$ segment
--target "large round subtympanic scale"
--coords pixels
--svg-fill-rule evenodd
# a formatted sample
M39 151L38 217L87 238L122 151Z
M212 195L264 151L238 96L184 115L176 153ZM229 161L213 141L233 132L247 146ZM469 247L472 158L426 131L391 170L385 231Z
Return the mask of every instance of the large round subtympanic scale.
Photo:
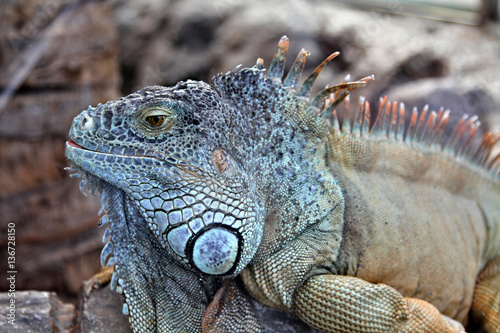
M237 263L240 244L239 243L239 238L232 232L229 229L221 227L215 227L207 230L197 237L193 245L192 252L192 260L198 269L204 273L214 275L220 275L225 274L232 270Z

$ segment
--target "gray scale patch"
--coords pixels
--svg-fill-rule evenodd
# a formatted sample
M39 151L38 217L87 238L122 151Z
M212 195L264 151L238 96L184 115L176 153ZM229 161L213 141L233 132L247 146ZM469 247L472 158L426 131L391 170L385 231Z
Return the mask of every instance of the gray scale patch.
M182 210L183 221L187 221L192 218L194 214L193 213L193 209L189 207Z
M232 216L228 215L226 216L225 216L222 222L224 224L228 225L232 225L235 220L236 219Z
M161 208L164 201L160 198L159 197L155 197L151 199L151 203L154 209L159 209Z
M136 200L140 200L139 201L143 199L142 197L139 193L135 192L131 192L130 195L132 197Z
M126 179L125 175L120 173L116 173L115 176L116 178L120 180L124 180Z
M129 173L129 178L138 179L141 177L140 174L139 174L135 172L134 172L130 174Z
M158 226L159 232L161 233L165 232L165 231L169 225L169 222L168 217L166 213L162 211L156 211L155 214L155 221Z
M104 170L105 169L101 166L95 165L92 168L92 172L97 175L101 174Z
M138 180L134 179L127 179L128 184L130 185L139 186L140 182Z
M186 257L185 252L186 245L188 241L192 234L187 225L188 224L184 224L180 226L171 230L168 234L167 239L169 244L176 254L182 257Z
M118 181L116 185L121 188L128 188L129 186L129 185L125 180L122 180Z
M216 212L214 216L214 222L216 223L220 223L222 222L224 218L224 214L220 212Z
M162 209L166 211L168 211L172 210L173 207L172 202L173 201L165 201L162 206Z
M150 211L153 210L153 206L151 204L150 200L145 200L147 199L140 201L140 205L145 209Z
M205 226L202 219L198 217L189 222L189 226L194 233L197 233Z
M158 188L154 188L150 191L155 195L153 196L159 196L162 192L164 190L162 190Z
M211 224L213 221L213 216L214 216L213 212L209 211L203 214L203 220L205 224L206 225Z
M141 193L139 194L143 196L143 189L141 187L137 186L133 185L135 186L129 186L129 188L131 191Z
M149 191L143 191L139 194L141 194L143 198L145 198L149 199L154 197L155 196L156 196L153 192Z
M242 223L242 221L238 219L239 220L235 220L235 221L232 225L233 228L237 229L241 227Z
M194 197L190 196L186 196L182 198L184 199L182 200L184 200L186 204L190 205L194 204L196 200L195 199Z
M177 198L175 199L174 199L173 203L175 208L181 208L186 207L186 205L184 201L181 199Z
M169 223L172 225L182 222L182 216L181 211L173 211L169 213L168 216Z
M83 161L80 165L85 171L90 171L92 167L92 166L91 162L87 161Z
M199 203L198 203L193 206L195 216L196 215L197 215L203 212L206 208L203 204Z

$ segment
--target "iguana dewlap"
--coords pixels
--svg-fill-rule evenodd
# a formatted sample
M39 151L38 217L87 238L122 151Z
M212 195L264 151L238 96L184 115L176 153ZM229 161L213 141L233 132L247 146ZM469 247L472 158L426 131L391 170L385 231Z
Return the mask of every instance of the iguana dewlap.
M173 87L150 86L126 97L87 109L74 119L65 153L85 185L101 194L104 213L101 224L107 224L101 262L115 268L111 286L124 295L124 313L129 315L133 332L256 332L263 331L240 284L261 303L293 313L309 325L326 332L461 332L470 319L487 332L500 332L500 158L490 152L500 137L489 133L477 143L474 137L478 124L477 119L464 117L449 135L445 131L449 111L405 112L404 105L382 99L376 114L363 99L351 107L347 95L373 77L328 87L311 99L309 93L315 79L334 53L299 86L300 76L309 53L302 50L283 79L288 40L283 37L268 71L260 58L254 67L239 69L214 77L212 85L195 81L180 82Z

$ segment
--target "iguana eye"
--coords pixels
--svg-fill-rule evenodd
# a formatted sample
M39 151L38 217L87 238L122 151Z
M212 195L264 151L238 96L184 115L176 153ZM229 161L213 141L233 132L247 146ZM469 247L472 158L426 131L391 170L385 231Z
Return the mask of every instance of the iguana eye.
M131 126L136 132L145 137L150 138L157 138L162 136L167 133L169 129L175 125L178 112L175 107L159 103L155 103L146 106L139 110L134 116Z
M166 117L162 115L154 115L152 116L147 116L145 119L150 125L154 127L158 127L162 125Z
M155 130L158 129L164 129L170 127L173 123L175 115L170 110L166 109L158 109L150 109L145 111L142 116L148 127Z

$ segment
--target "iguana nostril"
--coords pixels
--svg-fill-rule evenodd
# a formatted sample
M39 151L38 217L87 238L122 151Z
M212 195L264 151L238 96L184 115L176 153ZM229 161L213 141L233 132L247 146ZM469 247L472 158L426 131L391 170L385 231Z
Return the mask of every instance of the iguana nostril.
M93 119L89 116L85 114L86 115L83 115L81 120L80 121L80 130L85 131L90 130L92 127L93 123Z

